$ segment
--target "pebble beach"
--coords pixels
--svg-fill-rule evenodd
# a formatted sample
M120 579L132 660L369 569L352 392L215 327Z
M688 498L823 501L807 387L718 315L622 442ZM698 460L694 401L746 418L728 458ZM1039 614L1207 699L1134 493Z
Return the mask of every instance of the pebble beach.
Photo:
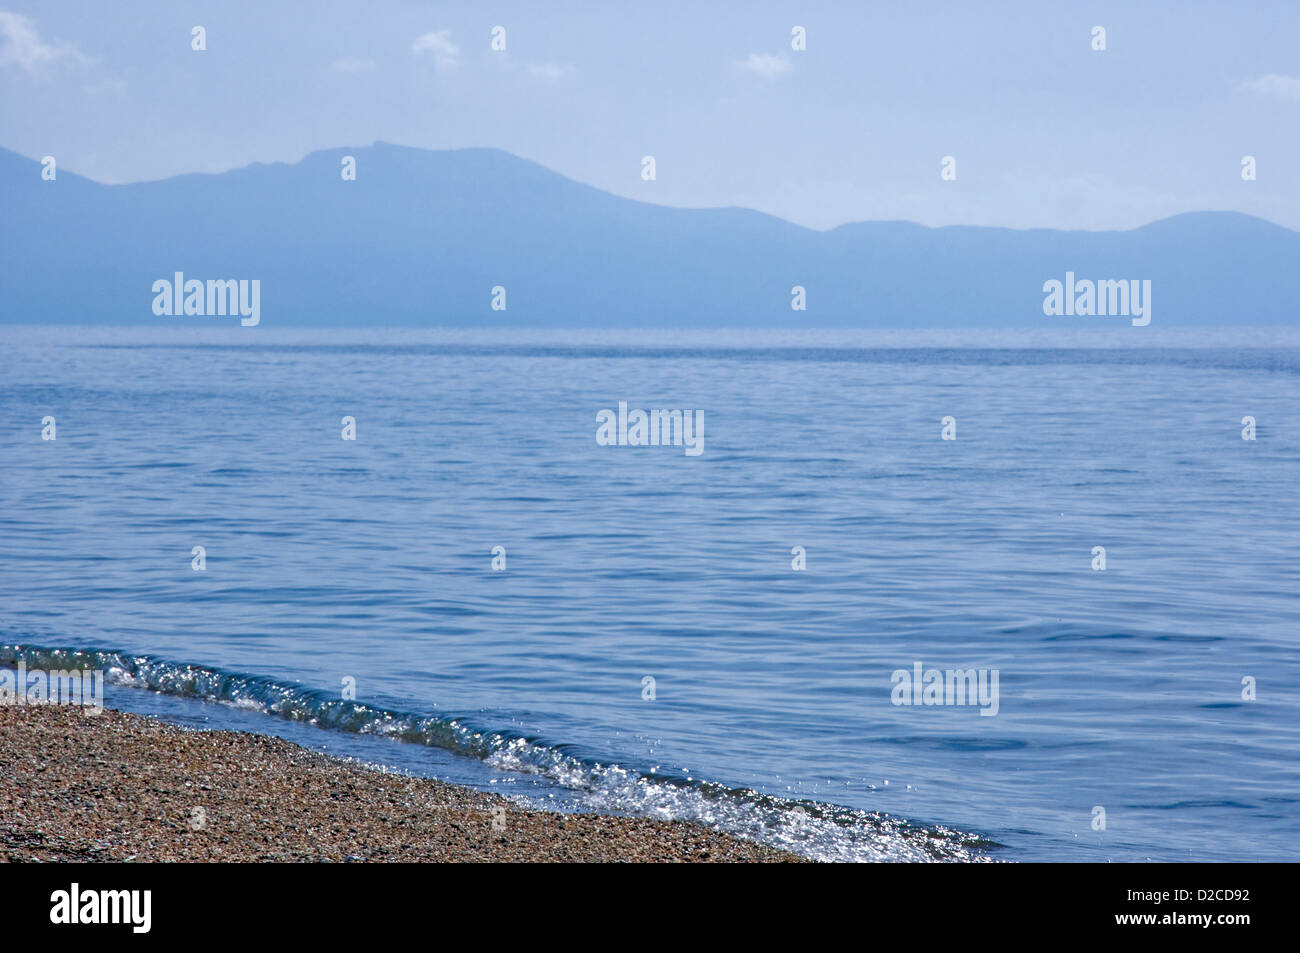
M799 857L693 824L594 814L563 814L531 809L502 797L430 779L397 774L319 754L278 738L228 731L194 731L146 717L107 709L95 716L70 706L0 706L0 859L12 862L753 862L798 861Z

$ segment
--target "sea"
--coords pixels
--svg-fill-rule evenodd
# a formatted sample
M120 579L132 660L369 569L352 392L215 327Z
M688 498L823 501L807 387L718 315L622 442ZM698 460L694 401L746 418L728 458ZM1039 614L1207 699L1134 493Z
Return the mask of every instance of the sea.
M0 664L106 671L108 705L193 727L274 733L326 753L505 794L523 805L692 820L826 861L1294 861L1300 821L1300 337L1285 329L1046 328L1032 331L277 329L267 320L256 329L198 324L127 328L0 326ZM599 418L677 409L702 422L699 451L597 439Z

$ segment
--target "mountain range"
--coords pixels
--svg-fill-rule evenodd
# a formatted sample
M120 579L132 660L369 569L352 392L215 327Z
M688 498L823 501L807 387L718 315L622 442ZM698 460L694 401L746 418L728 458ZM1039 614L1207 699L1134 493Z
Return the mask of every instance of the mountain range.
M1300 285L1300 233L1236 212L1189 212L1126 231L1071 231L960 226L933 228L897 221L853 223L821 232L741 208L682 209L643 203L578 183L532 162L490 148L432 151L381 144L314 152L295 164L259 164L219 174L189 174L152 182L105 186L60 168L53 181L42 178L42 163L0 148L0 322L87 324L239 323L237 318L155 315L153 283L181 271L187 279L258 279L261 287L261 326L820 327L1012 327L1129 325L1128 318L1044 314L1044 283L1052 279L1150 280L1152 326L1296 324ZM806 311L791 310L794 286L805 288ZM341 177L344 156L355 157L356 179ZM492 310L495 287L505 288L505 310Z

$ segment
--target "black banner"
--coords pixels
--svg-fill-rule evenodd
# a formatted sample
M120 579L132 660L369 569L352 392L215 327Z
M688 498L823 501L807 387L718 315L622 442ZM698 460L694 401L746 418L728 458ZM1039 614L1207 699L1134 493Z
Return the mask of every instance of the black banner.
M128 941L187 940L228 929L262 940L374 940L376 926L443 909L447 917L475 919L497 906L516 904L519 913L552 910L568 919L606 921L645 903L646 929L662 930L682 917L743 929L738 915L766 928L773 919L807 923L809 918L896 931L919 942L930 934L938 942L1137 935L1180 942L1196 937L1232 944L1261 925L1279 928L1279 902L1295 872L1287 865L864 865L850 870L822 865L734 869L706 874L677 871L667 880L651 869L594 872L572 868L547 870L544 878L528 865L465 865L450 871L410 865L352 865L285 869L277 865L88 865L4 866L0 881L15 936L84 939L115 936ZM753 904L736 903L747 892L755 898Z

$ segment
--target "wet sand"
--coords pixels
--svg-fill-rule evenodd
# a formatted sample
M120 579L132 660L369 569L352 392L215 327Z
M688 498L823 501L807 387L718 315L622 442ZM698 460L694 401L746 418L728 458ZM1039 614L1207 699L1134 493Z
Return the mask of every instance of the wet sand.
M696 825L593 814L562 814L526 809L505 798L433 780L388 773L313 752L281 739L243 733L190 731L149 718L108 710L95 717L73 707L0 706L0 858L8 861L471 862L770 862L799 858Z

